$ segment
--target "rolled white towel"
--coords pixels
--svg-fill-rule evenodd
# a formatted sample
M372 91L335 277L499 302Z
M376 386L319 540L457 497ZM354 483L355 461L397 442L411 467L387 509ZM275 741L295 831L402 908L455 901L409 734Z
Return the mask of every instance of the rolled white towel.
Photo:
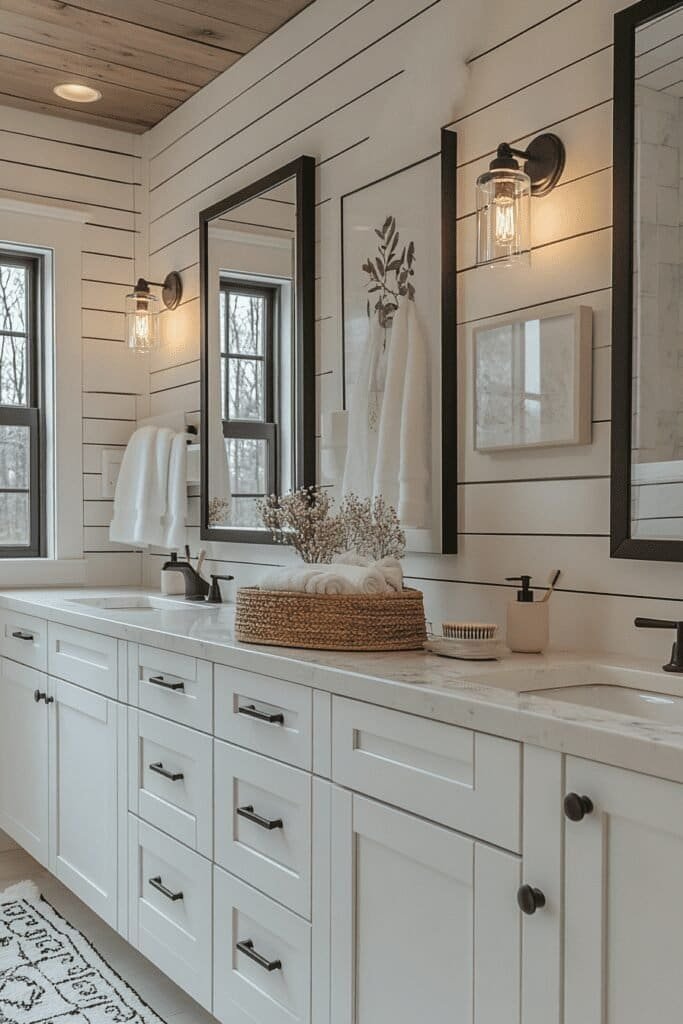
M386 557L373 565L382 573L388 586L393 590L399 592L403 589L403 574L402 567L398 559L391 557Z
M384 573L376 566L361 566L338 564L333 565L317 564L312 565L272 569L265 573L259 584L260 589L323 594L342 594L357 593L370 594L385 593L393 589L388 583Z
M335 564L333 572L334 576L342 576L352 587L351 592L367 594L385 593L389 588L382 572L376 566L363 566L341 564Z
M259 583L259 589L304 592L308 581L312 575L320 573L318 567L310 569L297 566L295 567L277 568L269 570L264 574Z
M305 592L311 594L326 594L330 595L349 594L357 593L358 589L356 585L342 574L333 570L312 574L308 580L305 587Z

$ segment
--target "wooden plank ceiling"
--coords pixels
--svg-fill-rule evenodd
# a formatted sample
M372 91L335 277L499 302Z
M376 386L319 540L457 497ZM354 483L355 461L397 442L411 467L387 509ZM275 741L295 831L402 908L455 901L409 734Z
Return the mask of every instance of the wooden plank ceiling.
M313 0L0 0L0 104L140 133L151 127L306 6ZM102 93L102 99L92 104L72 104L52 93L55 85L68 82L90 85Z

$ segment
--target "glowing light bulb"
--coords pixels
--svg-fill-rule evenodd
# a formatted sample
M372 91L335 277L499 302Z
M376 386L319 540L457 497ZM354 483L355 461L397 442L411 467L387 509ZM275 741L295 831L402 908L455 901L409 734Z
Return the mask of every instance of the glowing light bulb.
M496 241L499 245L507 245L514 241L516 234L516 227L515 204L514 199L507 197L501 197L494 200L495 210L495 225L494 229Z

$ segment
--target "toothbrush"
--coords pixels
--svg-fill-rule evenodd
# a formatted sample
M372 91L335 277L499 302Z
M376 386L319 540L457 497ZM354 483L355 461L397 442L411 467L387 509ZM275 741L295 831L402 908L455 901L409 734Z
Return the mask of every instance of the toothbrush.
M196 572L201 575L202 566L206 556L206 549L200 549L197 560Z
M561 574L561 570L557 569L552 571L549 580L549 588L541 600L543 602L547 602L550 598L550 597Z

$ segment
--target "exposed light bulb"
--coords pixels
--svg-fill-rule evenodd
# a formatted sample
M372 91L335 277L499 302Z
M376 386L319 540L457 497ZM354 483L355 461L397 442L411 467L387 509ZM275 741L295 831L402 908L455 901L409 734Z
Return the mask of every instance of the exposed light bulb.
M496 242L501 245L511 244L514 240L516 235L516 226L515 205L514 200L508 197L502 197L494 200L495 212L495 227L494 227Z

